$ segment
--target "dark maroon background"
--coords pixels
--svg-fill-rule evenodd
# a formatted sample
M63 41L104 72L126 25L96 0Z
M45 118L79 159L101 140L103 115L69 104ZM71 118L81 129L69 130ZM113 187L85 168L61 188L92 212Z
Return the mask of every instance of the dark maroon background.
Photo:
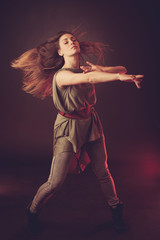
M105 65L124 65L128 69L128 73L135 74L144 74L144 79L141 90L136 89L135 84L124 84L119 82L100 84L96 86L98 99L96 107L102 121L107 141L111 152L120 143L125 143L147 139L157 139L159 132L159 123L160 119L159 110L159 67L158 63L159 57L159 26L158 5L153 1L116 1L51 1L47 0L45 1L2 1L1 6L1 112L1 154L2 160L6 158L12 158L12 160L29 155L38 157L52 155L52 130L57 111L54 108L51 96L43 101L32 97L32 96L21 91L22 79L21 73L10 67L10 61L18 56L27 50L36 46L59 31L65 29L69 30L80 24L83 24L82 30L87 31L86 40L100 41L109 44L114 51L110 51L105 54Z
M58 1L50 0L39 1L7 0L0 3L0 31L1 86L0 149L0 206L1 224L0 239L13 240L29 240L26 227L25 209L40 185L45 182L48 176L53 151L52 147L53 127L57 112L50 96L43 101L22 91L22 76L20 72L10 67L10 62L24 52L36 46L61 30L70 30L82 23L82 30L87 32L85 40L99 41L110 45L113 51L107 51L105 55L105 64L109 66L124 65L130 74L144 74L144 79L141 91L133 84L118 82L100 84L96 86L97 94L97 101L96 108L103 124L109 158L108 159L110 169L115 181L118 194L125 203L125 218L131 227L128 233L119 238L110 226L111 218L98 184L89 167L82 175L69 175L63 187L58 196L48 203L42 215L44 226L40 239L73 240L102 240L106 239L159 240L160 233L159 228L160 213L159 209L160 197L159 187L160 179L160 119L159 70L160 30L159 26L160 20L158 1L128 0L104 0L90 1L62 0Z

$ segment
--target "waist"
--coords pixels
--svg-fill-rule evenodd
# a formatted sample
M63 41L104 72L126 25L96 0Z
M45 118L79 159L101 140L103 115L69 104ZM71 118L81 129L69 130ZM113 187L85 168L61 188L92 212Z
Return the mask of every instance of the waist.
M61 111L58 111L59 114L65 117L73 119L85 119L89 117L91 113L92 107L90 110L84 109L85 110L75 111L71 113L65 113Z

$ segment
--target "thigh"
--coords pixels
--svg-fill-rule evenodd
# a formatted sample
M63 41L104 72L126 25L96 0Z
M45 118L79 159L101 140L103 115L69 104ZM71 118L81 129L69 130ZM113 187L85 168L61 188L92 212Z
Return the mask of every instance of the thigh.
M72 144L69 140L64 137L59 137L56 141L56 142L53 147L53 152L54 156L55 156L60 153L65 152L73 152L73 148Z
M94 141L87 143L86 148L86 150L90 158L92 167L95 172L105 172L103 171L108 170L107 158L107 154L105 142L105 138L103 137L101 137L101 138L95 141Z
M75 154L72 152L65 152L57 154L53 157L53 158L51 166L50 174L48 180L48 182L52 182L54 178L54 182L59 182L63 180L66 176L68 173L73 159Z

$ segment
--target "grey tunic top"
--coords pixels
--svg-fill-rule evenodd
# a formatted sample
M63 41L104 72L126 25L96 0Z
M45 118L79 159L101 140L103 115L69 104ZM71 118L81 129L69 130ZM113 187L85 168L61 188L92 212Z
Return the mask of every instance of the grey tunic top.
M60 111L71 114L74 112L83 110L90 111L87 118L79 119L74 119L65 117L58 113L54 126L54 139L53 143L54 147L54 154L67 151L72 151L76 153L85 143L89 141L93 141L99 138L103 135L103 129L98 115L93 106L96 104L96 100L95 85L91 84L72 85L61 88L57 85L56 80L56 76L59 71L65 70L70 71L76 73L82 73L82 70L80 69L63 68L56 72L53 79L53 101L56 108Z

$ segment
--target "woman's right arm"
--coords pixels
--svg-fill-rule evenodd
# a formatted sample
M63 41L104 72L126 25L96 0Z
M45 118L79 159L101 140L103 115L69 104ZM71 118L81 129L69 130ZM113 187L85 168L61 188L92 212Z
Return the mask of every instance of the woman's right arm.
M70 71L64 70L58 73L56 77L56 80L59 87L63 87L69 85L77 85L87 83L98 84L98 83L115 81L119 80L122 81L131 82L135 82L136 86L139 88L140 88L139 83L140 85L141 80L143 77L143 75L133 75L116 73L112 73L95 71L85 73L74 73Z

